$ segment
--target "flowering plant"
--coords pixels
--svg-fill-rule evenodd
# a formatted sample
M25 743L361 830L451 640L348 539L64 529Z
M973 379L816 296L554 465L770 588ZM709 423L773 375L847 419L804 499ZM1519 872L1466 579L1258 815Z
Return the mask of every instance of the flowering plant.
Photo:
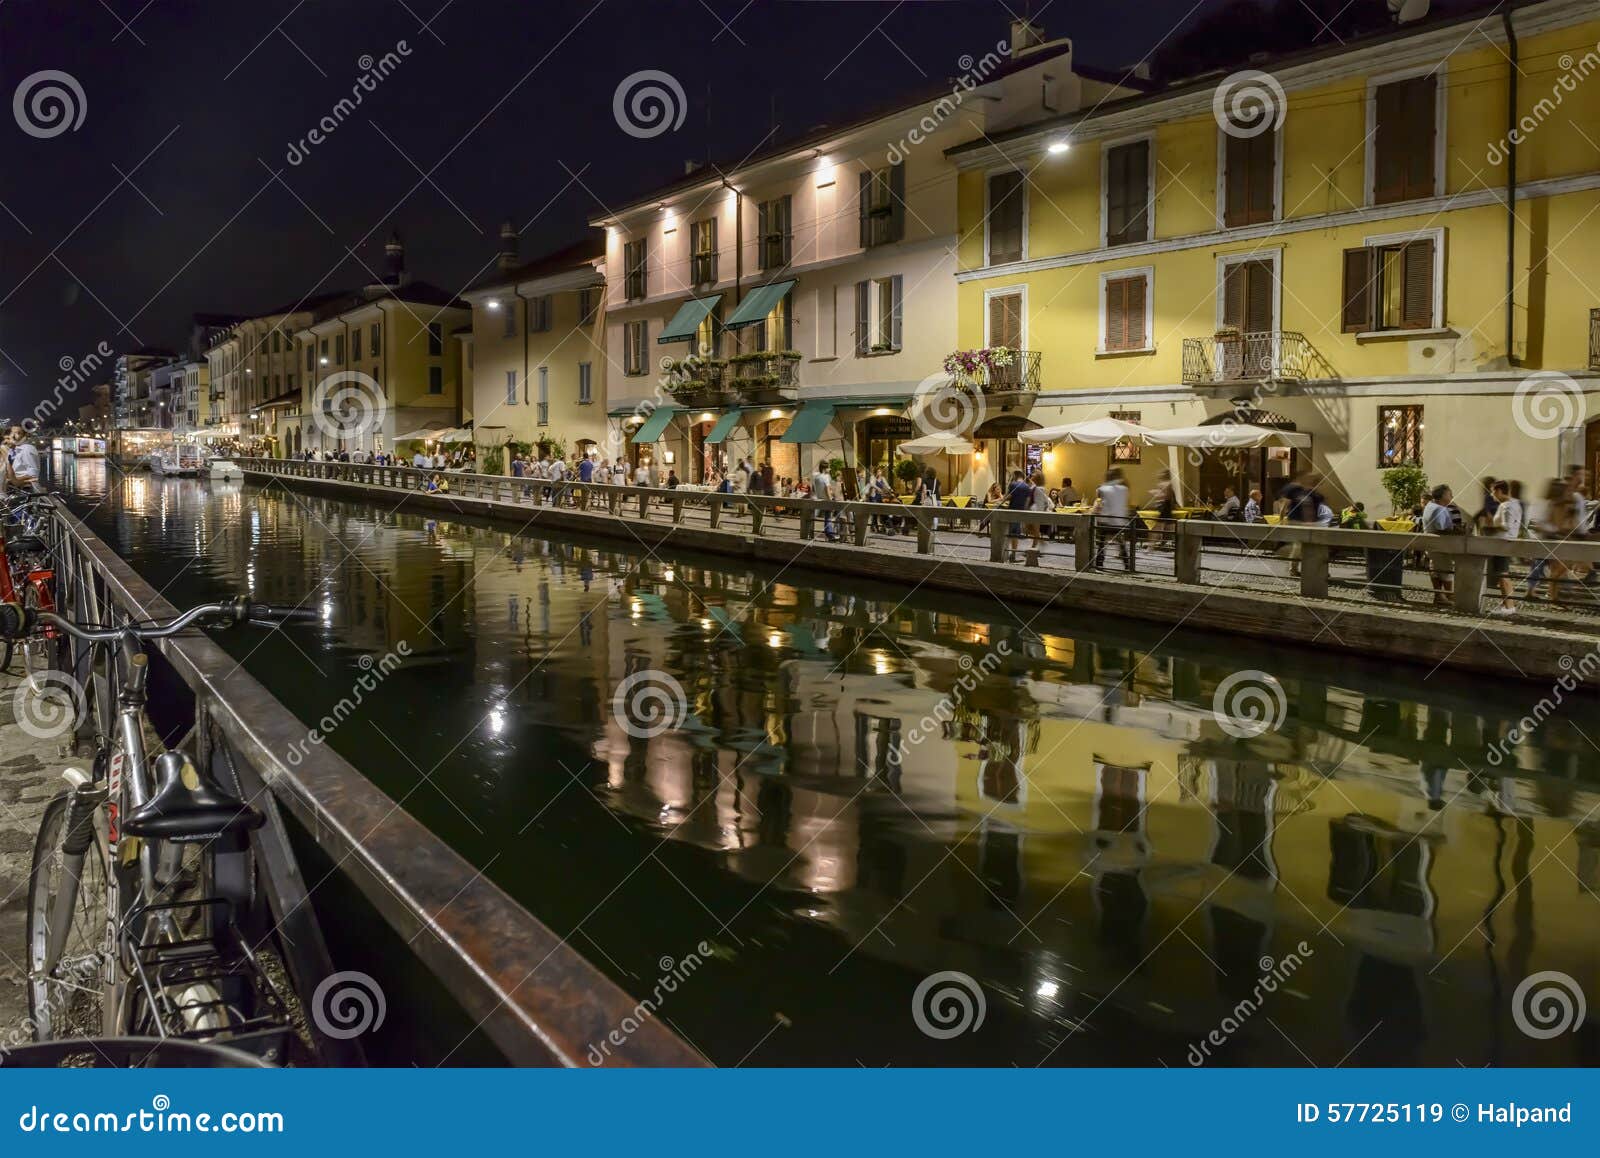
M1010 347L1001 346L955 351L948 355L943 363L946 373L968 377L975 377L980 370L989 370L1008 367L1016 364L1016 353Z

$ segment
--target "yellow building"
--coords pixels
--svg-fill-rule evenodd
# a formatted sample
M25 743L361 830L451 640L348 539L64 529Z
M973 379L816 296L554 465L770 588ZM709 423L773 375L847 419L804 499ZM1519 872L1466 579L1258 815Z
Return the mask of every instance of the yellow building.
M561 443L567 452L605 456L607 362L603 340L605 321L604 242L598 234L558 251L524 263L518 260L516 231L509 222L502 228L502 250L496 271L464 294L472 307L470 347L474 388L471 406L479 461L484 469L508 470L509 458L502 450L508 443L533 444L543 439Z
M1157 429L1220 422L1235 415L1309 434L1309 448L1194 452L1181 468L1186 491L1219 499L1223 485L1260 486L1269 501L1296 471L1312 469L1332 501L1349 497L1387 514L1381 470L1414 462L1474 504L1477 479L1490 475L1536 482L1600 454L1600 415L1592 400L1600 382L1600 290L1584 267L1600 242L1600 84L1600 22L1592 2L1548 0L1506 12L1404 25L1383 36L1258 63L1249 71L1143 93L1124 88L1061 103L1059 111L947 150L959 173L959 348L1007 347L1038 352L1044 380L1029 419L1043 427L1116 413ZM989 463L1041 466L1053 486L1063 474L1094 486L1109 463L1106 448L1059 444L1039 453L1008 442L987 444ZM1118 447L1137 495L1169 461L1166 453Z
M404 270L404 251L397 234L386 244L386 270L381 279L361 290L332 296L294 336L295 360L301 371L301 389L271 402L283 434L282 452L293 457L307 449L369 453L396 450L407 452L460 425L463 420L463 346L456 335L470 320L468 303L436 285L410 280Z

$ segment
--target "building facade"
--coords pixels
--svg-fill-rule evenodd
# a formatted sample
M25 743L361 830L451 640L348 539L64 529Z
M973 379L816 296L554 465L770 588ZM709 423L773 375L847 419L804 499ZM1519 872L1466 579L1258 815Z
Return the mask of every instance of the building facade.
M1435 21L1331 49L1262 62L1226 79L1078 104L949 150L959 173L959 345L1039 350L1050 372L1029 418L1046 426L1115 414L1156 428L1225 423L1234 417L1309 434L1309 448L1191 453L1179 470L1186 490L1201 500L1220 499L1223 486L1260 487L1269 500L1294 474L1310 470L1331 498L1357 500L1387 514L1384 469L1414 464L1473 504L1482 476L1541 480L1579 462L1600 466L1595 390L1600 389L1600 298L1582 260L1600 241L1600 168L1591 127L1600 123L1600 87L1583 83L1600 68L1600 24L1591 3L1551 0L1483 18ZM1053 486L1063 474L1097 481L1111 461L1131 470L1136 495L1170 460L1147 449L1059 445L1032 452Z
M480 463L487 469L508 469L509 456L501 449L509 445L558 447L565 452L614 457L606 445L608 368L605 344L605 245L599 236L525 263L518 261L516 235L509 223L502 231L502 250L496 272L463 295L472 304L472 329L462 337L474 386L471 407Z

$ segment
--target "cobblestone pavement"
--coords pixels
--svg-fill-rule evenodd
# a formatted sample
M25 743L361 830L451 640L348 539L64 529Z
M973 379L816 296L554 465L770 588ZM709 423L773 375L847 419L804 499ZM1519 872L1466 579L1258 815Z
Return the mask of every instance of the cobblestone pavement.
M41 739L29 734L16 721L16 705L22 681L19 658L9 670L0 673L0 1043L8 1039L26 1016L24 947L25 935L25 900L35 833L46 804L59 791L61 771L66 764L61 739Z

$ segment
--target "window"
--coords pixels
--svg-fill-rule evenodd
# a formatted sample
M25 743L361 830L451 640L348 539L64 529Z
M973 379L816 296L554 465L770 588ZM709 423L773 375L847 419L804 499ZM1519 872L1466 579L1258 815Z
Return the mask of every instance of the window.
M1024 258L1025 210L1024 175L1019 172L1009 171L991 175L988 179L987 260L990 265L1019 261Z
M280 332L274 329L271 334L271 352L276 353L280 351Z
M623 366L625 375L634 376L646 373L647 347L647 322L641 320L625 323L624 330Z
M858 318L857 357L871 353L896 353L901 347L903 277L897 275L860 282L857 286L857 312Z
M506 370L505 375L505 405L513 405L517 404L517 373L513 370Z
M837 356L837 321L838 291L836 286L827 286L818 289L816 293L816 311L814 331L816 340L815 358L832 358Z
M428 372L428 394L433 395L443 394L442 368L438 366L430 366Z
M1277 293L1277 280L1272 259L1250 259L1230 262L1224 264L1222 278L1222 325L1233 329L1244 335L1267 333L1275 329L1274 316Z
M1373 244L1344 252L1342 329L1347 333L1434 329L1442 326L1438 262L1441 255L1441 234L1418 238L1376 239Z
M442 355L442 326L438 323L428 323L428 356L437 357Z
M1369 97L1369 138L1371 142L1371 203L1379 205L1435 196L1438 192L1436 146L1439 76L1435 70L1424 75L1374 86Z
M588 405L593 403L592 384L592 364L588 362L578 363L578 404L583 405Z
M699 356L714 358L720 356L720 343L722 331L721 319L722 315L721 303L719 303L704 317L697 327L692 351Z
M1116 463L1140 464L1142 456L1142 445L1136 440L1126 439L1112 445L1111 452L1111 462ZM1134 424L1142 424L1142 412L1136 411L1113 411L1109 412L1109 418Z
M904 163L861 173L859 178L860 210L860 246L867 248L902 240L904 236L905 208Z
M642 238L635 241L625 243L623 263L625 286L625 295L627 300L641 300L647 296L646 250L646 240Z
M345 360L345 341L343 333L335 336L334 343L334 363L343 364Z
M1102 353L1148 351L1152 349L1150 271L1125 271L1102 277Z
M322 338L320 344L320 354L322 358L327 358L329 354L329 340L326 338Z
M547 366L539 366L538 371L538 388L537 419L538 425L548 425L549 419L549 370Z
M1024 305L1024 293L1020 290L1008 291L998 291L987 294L986 338L985 345L989 347L1004 347L1019 351L1024 345L1023 325Z
M1231 228L1272 222L1276 217L1277 166L1279 130L1269 130L1252 136L1236 135L1223 130L1223 220L1225 227Z
M305 368L307 372L314 372L315 366L315 350L313 344L308 343L305 348Z
M714 217L692 223L691 229L691 283L696 285L713 284L717 279L717 221Z
M579 321L582 326L590 325L595 321L598 311L600 300L600 289L591 287L579 291Z
M1151 240L1151 191L1150 140L1144 139L1106 148L1104 156L1105 184L1104 203L1105 245L1110 246L1143 242Z
M514 338L517 334L516 306L508 303L502 306L504 317L503 338Z
M547 332L552 328L553 300L549 294L529 299L528 303L529 313L529 333L542 332Z
M789 263L791 255L791 198L789 194L776 199L760 203L758 207L758 251L759 269L764 270L780 269Z
M1378 468L1386 468L1404 465L1422 465L1423 407L1419 405L1378 407Z
M381 325L375 322L370 329L370 355L374 358L379 358L381 349Z
M756 327L756 349L764 351L779 351L791 349L792 337L790 295L785 294L777 303L762 323Z

